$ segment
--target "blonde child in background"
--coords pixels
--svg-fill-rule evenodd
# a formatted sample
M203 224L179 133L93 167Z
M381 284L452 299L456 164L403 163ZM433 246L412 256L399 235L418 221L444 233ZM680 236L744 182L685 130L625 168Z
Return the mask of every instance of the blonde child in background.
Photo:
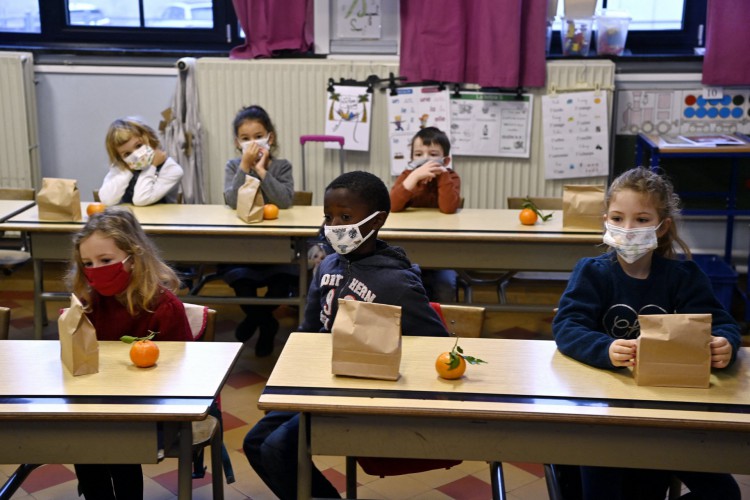
M724 369L734 362L740 343L740 327L716 298L708 278L694 261L677 259L674 247L676 243L689 257L690 251L677 234L676 222L679 215L679 199L669 181L645 168L635 168L624 173L614 180L607 193L604 242L613 250L599 257L581 259L574 269L553 321L553 334L559 350L567 356L596 367L613 370L635 366L639 333L638 314L712 313L711 363L713 368ZM594 467L580 467L585 499L664 499L671 475L677 476L691 491L690 498L740 499L739 487L731 475L722 474Z
M101 202L108 206L125 203L141 206L151 205L157 203L177 203L183 171L182 167L162 150L160 141L155 131L137 118L116 119L110 126L106 134L105 145L111 164L98 193Z
M447 135L436 127L427 127L420 130L412 139L411 150L411 161L408 167L396 180L390 192L392 212L400 212L409 207L438 208L443 214L453 214L458 210L460 203L460 178L450 165L450 141ZM436 270L422 269L424 286L431 300L442 303L456 302L456 272L448 269Z
M253 105L239 110L233 121L234 141L240 156L229 160L225 167L224 195L225 203L232 208L236 208L238 191L248 175L259 179L264 203L273 203L283 210L293 205L294 187L292 167L289 161L275 157L278 146L275 128L267 112L261 106ZM218 268L227 284L233 288L237 297L257 297L257 288L268 287L266 297L287 297L299 279L299 268L294 265L239 265L223 265ZM236 338L242 342L248 341L258 329L260 334L255 347L255 356L262 357L271 354L279 325L273 313L277 306L251 305L240 305L246 316L235 331Z
M158 256L158 251L147 237L135 217L127 210L115 207L92 215L82 230L73 236L73 255L67 278L68 288L81 299L88 316L96 330L98 340L118 340L124 335L142 337L157 331L156 341L189 341L193 339L182 302L173 294L179 283L176 275ZM143 500L143 480L141 464L76 464L75 468L81 492L87 500L115 499L120 500Z

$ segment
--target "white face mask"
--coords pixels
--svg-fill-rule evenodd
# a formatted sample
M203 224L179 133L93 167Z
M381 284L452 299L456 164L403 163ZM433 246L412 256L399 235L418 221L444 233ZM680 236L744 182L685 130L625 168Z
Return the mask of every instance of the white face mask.
M407 169L409 170L413 170L427 163L428 162L433 161L437 162L444 167L445 157L424 157L426 158L421 158L413 160L408 164Z
M371 236L375 231L374 229L369 232L368 235L363 237L360 231L360 226L364 224L376 216L380 212L375 212L357 224L330 226L325 224L324 229L325 236L333 248L338 254L345 255L355 250Z
M656 226L628 229L605 223L606 231L603 237L603 242L616 250L617 254L626 262L631 264L638 260L649 252L657 248L658 244L657 230L663 223Z
M260 148L268 150L269 146L270 134L263 138L259 139L241 142L240 145L243 155L247 148L253 142L257 144Z
M142 170L151 166L155 155L155 150L145 143L128 156L124 160L131 170Z

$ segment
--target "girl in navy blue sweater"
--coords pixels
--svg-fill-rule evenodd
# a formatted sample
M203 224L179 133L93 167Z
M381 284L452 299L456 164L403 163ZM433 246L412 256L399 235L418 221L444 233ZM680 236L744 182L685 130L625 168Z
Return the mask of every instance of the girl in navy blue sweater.
M740 343L740 327L714 296L709 279L692 260L677 260L674 247L676 243L688 257L691 252L677 234L676 220L679 215L679 199L669 181L645 168L636 168L624 173L614 180L607 194L604 242L613 250L597 258L585 258L578 262L562 297L553 324L553 333L559 350L564 354L590 365L606 369L618 369L635 366L639 325L636 317L641 314L712 313L712 338L710 343L712 368L725 369L734 362ZM740 499L739 488L730 474L667 472L597 467L582 467L584 498L594 499L647 498L664 498L670 474L676 474L691 491L691 498Z

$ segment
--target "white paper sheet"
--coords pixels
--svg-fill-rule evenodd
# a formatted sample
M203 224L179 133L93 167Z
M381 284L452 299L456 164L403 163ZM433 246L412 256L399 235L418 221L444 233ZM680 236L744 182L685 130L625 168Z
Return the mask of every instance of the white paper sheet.
M355 151L368 151L370 142L371 107L374 94L367 92L367 88L362 86L348 86L334 85L334 92L327 92L325 128L326 135L341 136L345 137L344 149ZM339 149L338 143L328 143L324 146L329 149Z

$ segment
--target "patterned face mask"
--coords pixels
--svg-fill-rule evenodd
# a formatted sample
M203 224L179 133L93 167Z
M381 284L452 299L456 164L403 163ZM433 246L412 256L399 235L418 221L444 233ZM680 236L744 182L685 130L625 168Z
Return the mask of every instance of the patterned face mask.
M377 211L372 214L357 224L330 226L325 224L324 229L325 236L335 251L339 254L344 255L350 253L356 249L370 237L375 231L373 228L367 235L363 237L359 228L380 213Z
M632 264L649 252L657 248L658 244L657 230L663 223L656 226L628 229L605 223L606 231L603 238L603 242L616 250L617 254L626 262Z
M145 143L128 156L124 160L131 170L142 170L149 167L152 163L155 155L155 150Z
M431 161L437 161L440 165L444 166L445 160L446 157L427 157L425 158L420 158L412 161L408 164L407 169L409 170L413 170Z

